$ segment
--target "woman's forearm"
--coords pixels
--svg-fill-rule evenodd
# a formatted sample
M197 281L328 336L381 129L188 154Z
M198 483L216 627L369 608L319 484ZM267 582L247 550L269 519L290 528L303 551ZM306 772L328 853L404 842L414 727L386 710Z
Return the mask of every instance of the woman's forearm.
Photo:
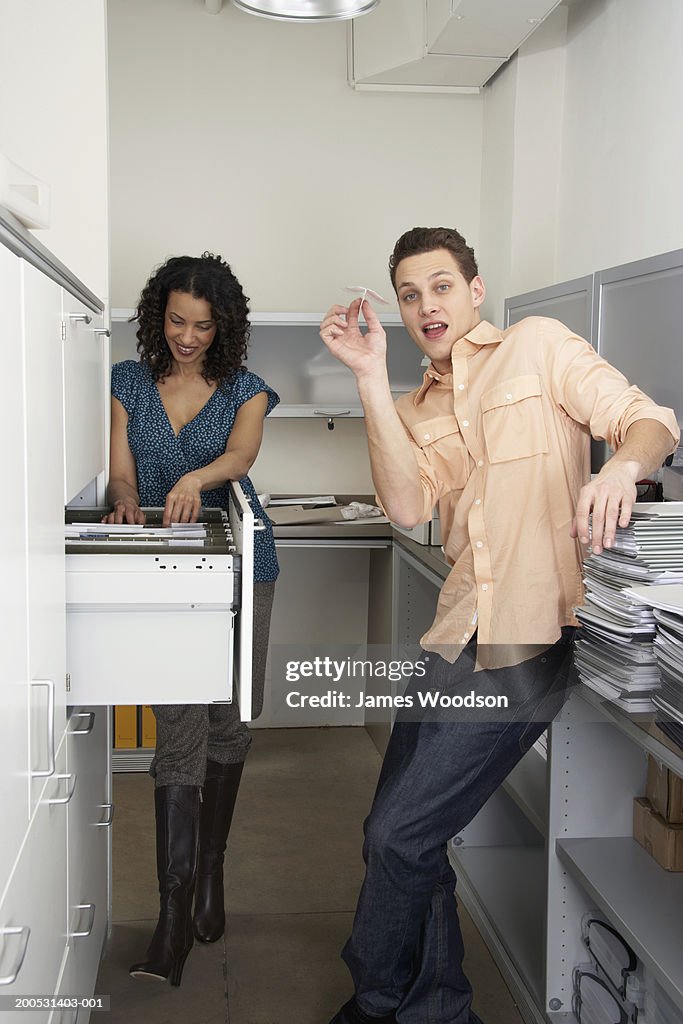
M126 481L121 479L110 479L107 488L107 497L112 506L118 501L129 502L139 505L140 499L136 488Z
M225 453L212 462L187 474L188 477L193 477L199 481L199 491L207 491L224 485L231 480L239 480L247 475L254 460L247 457L246 453L237 450Z

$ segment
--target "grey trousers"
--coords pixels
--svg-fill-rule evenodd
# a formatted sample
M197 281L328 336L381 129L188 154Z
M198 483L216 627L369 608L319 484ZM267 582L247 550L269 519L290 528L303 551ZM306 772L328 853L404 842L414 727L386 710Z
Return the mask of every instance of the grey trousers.
M251 744L251 736L245 723L241 722L237 700L231 703L210 705L198 704L166 705L152 705L157 724L156 750L149 771L154 778L156 787L172 785L204 785L207 759L225 764L240 763L244 761ZM258 717L262 710L271 613L274 594L275 583L254 583L252 687L253 718Z

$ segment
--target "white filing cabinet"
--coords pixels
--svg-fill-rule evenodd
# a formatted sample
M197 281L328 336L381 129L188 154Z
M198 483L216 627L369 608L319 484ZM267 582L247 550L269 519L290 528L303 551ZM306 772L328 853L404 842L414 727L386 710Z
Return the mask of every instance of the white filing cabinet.
M64 378L64 421L65 443L69 456L64 465L64 504L68 503L104 470L106 458L105 419L101 413L109 402L109 353L108 332L101 314L97 314L67 292L63 292L62 335Z
M21 260L0 245L0 300L7 338L13 338L16 352L5 368L5 393L0 408L0 436L12 442L3 444L2 463L5 484L12 497L13 542L4 547L2 582L0 588L0 614L3 626L3 646L0 683L0 740L5 766L0 775L0 805L3 809L3 840L0 844L0 895L6 884L28 825L29 788L28 763L28 694L26 547L26 497L23 482L25 451L23 424L23 371L21 355Z
M101 315L102 305L5 211L0 211L3 242L0 246L0 297L12 344L9 348L0 423L3 439L3 482L11 501L11 538L3 554L2 618L3 638L0 659L0 732L3 838L0 844L0 993L4 996L70 994L90 995L93 989L109 918L109 808L110 711L105 709L68 715L66 686L64 510L65 479L85 482L85 473L101 474L104 468L104 445L98 441L96 457L64 442L64 378L78 369L79 357L63 362L63 308L75 303L73 288L91 302L93 316ZM94 404L72 406L71 438L90 433L103 439L105 418L104 392L101 385ZM21 1011L20 1021L49 1021L49 1009Z

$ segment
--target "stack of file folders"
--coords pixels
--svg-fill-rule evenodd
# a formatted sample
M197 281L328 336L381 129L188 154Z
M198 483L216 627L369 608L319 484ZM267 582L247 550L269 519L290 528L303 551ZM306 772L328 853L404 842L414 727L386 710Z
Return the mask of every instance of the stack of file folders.
M584 562L585 603L574 611L582 627L576 646L576 667L583 683L631 713L653 711L657 705L656 696L662 687L661 664L655 639L658 625L656 614L648 599L651 588L672 585L683 585L683 503L645 503L634 506L630 525L625 528L618 528L614 544L599 555L591 554ZM683 637L683 620L679 636Z

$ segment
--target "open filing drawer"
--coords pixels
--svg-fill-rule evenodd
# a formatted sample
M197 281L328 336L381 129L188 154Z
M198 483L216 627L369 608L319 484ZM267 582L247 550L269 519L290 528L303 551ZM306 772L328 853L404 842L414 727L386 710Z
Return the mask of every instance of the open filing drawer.
M68 704L76 705L203 703L233 700L233 683L244 722L251 718L254 515L240 486L232 482L228 515L218 509L202 509L201 528L191 536L160 530L162 510L148 509L145 528L100 534L89 533L107 510L67 509L66 581Z

